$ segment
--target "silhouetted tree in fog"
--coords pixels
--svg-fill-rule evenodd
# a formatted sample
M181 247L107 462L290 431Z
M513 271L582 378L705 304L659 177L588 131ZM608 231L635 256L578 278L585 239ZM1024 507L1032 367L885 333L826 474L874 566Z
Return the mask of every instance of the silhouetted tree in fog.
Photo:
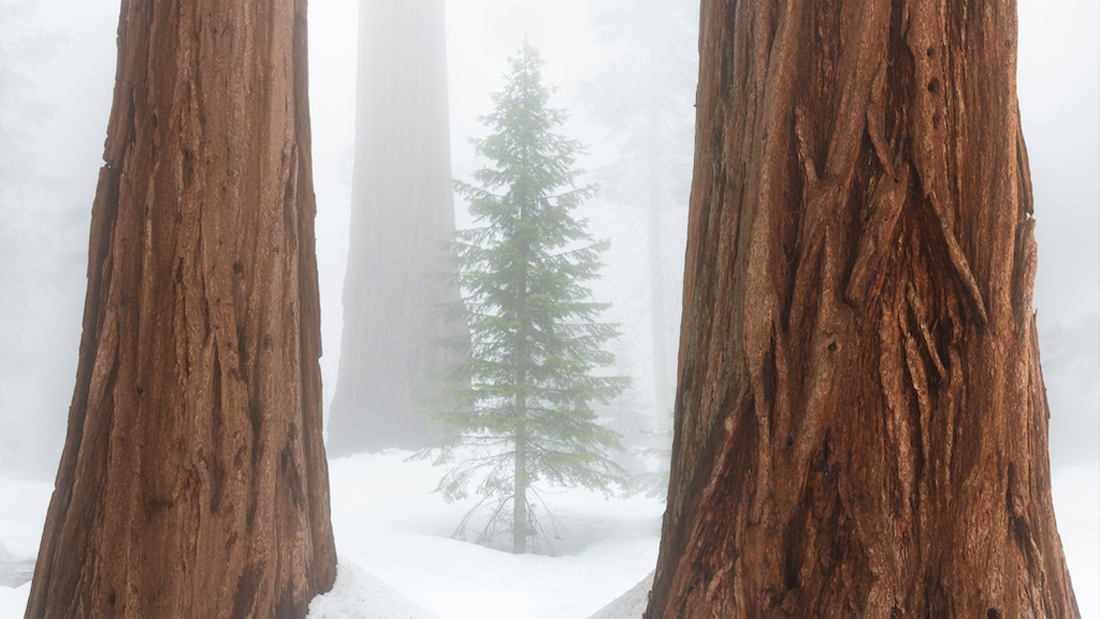
M597 277L607 241L593 242L584 220L577 220L571 212L595 190L592 186L575 187L574 161L581 145L553 132L566 119L565 111L546 107L551 91L541 83L542 58L526 42L513 59L504 90L494 95L495 111L481 119L494 133L475 141L476 152L493 163L473 173L477 184L458 183L459 192L470 200L470 212L481 226L459 232L451 245L456 272L450 281L465 297L438 310L449 321L469 324L469 334L438 342L470 357L443 372L445 395L454 410L437 416L460 431L444 441L435 464L452 464L438 487L447 499L462 498L472 482L489 503L491 515L484 534L490 537L501 521L512 528L513 553L525 553L529 537L536 537L540 527L529 498L538 479L602 490L618 479L621 469L609 461L606 450L618 447L617 434L597 424L592 403L608 403L630 385L627 378L593 375L593 370L614 362L602 346L617 334L614 326L596 321L607 305L593 302L584 283Z
M42 176L34 168L35 158L31 129L44 124L49 112L49 106L34 96L35 84L33 70L55 54L65 37L56 33L17 34L17 23L30 17L37 7L37 2L0 0L0 186L5 192L4 203L13 198L10 194L26 189ZM5 208L10 208L10 204L0 204Z
M45 524L25 617L304 617L311 597L330 588L335 578L335 553L329 515L327 465L321 435L320 339L308 98L305 0L287 2L192 0L172 4L123 1L118 34L118 69L104 158L92 212L84 328L67 438Z
M582 87L581 96L593 117L607 127L618 148L618 159L598 171L602 196L616 203L643 209L647 222L647 257L655 421L655 427L665 433L671 426L670 357L667 344L666 289L678 287L666 279L663 217L670 211L678 218L685 209L691 169L692 121L697 70L695 45L699 0L604 0L595 4L592 22L605 39L626 49L610 68Z
M37 170L33 130L44 125L49 113L49 106L35 96L34 70L54 55L64 37L49 33L18 34L19 23L33 15L37 3L0 0L0 471L15 470L25 464L28 446L32 452L36 447L26 434L27 411L15 409L8 397L7 389L17 378L23 376L34 355L23 342L28 312L27 299L35 284L44 280L57 257L45 251L47 244L35 228L50 215L39 209L34 193L43 185L46 177Z
M1030 180L1015 91L1017 25L1015 2L845 0L835 3L711 0L703 2L695 171L691 201L671 481L648 619L698 617L1078 617L1054 517L1047 447L1047 409L1031 300L1036 263Z
M344 291L344 327L338 380L330 414L328 446L333 455L391 447L417 449L443 437L444 427L412 410L431 394L424 376L455 360L442 350L423 343L446 333L440 319L427 311L437 303L458 299L423 274L439 268L440 246L454 231L453 191L451 182L444 1L363 0L360 7L359 73L350 244Z

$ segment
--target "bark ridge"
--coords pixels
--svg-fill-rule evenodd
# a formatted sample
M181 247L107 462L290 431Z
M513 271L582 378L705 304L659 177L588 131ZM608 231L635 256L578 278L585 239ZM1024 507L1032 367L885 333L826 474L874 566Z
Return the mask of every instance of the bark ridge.
M84 328L68 433L45 526L26 617L304 617L311 597L332 587L335 576L335 553L329 514L327 463L321 438L320 319L315 247L306 50L306 3L221 2L200 0L166 4L123 0L120 19L116 87L92 218Z
M1047 447L1047 411L1031 299L1036 261L1030 183L1016 100L1016 9L1011 0L839 0L828 2L703 0L695 171L691 201L671 483L654 588L646 617L1069 617L1078 615L1053 515Z

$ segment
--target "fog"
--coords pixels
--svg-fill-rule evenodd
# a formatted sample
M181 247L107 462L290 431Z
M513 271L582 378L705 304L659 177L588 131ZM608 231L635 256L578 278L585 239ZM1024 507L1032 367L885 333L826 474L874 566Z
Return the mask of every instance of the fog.
M30 80L20 92L29 102L24 181L0 187L0 221L3 225L0 347L0 472L50 477L59 455L75 369L83 301L87 222L101 157L114 80L117 0L41 0L36 8L17 19L0 22L4 42L43 35L52 43L38 46L38 57L14 67ZM1053 465L1095 463L1100 456L1100 339L1097 326L1100 313L1100 166L1098 8L1093 0L1020 1L1018 92L1034 187L1040 262L1035 295L1050 408ZM573 117L563 131L591 146L583 167L595 170L615 157L604 128L592 120L577 96L578 87L603 71L623 50L591 28L591 3L584 0L466 0L448 3L448 51L453 174L465 179L478 164L466 137L484 135L476 118L492 109L489 94L499 89L506 59L525 36L546 58L545 80L559 88L553 105L570 109ZM340 300L346 260L354 124L357 0L314 1L310 7L310 78L324 350L322 366L327 404L335 384L342 325ZM636 266L646 259L645 213L596 199L583 208L597 236L612 238L604 278L595 295L614 304L609 318L622 324L621 364L635 377L638 393L651 393L647 280ZM678 204L669 204L663 215L668 307L676 320L686 218L687 178ZM669 327L669 354L675 356L676 322ZM457 203L459 228L470 224L461 203Z
M74 381L84 299L88 227L114 85L119 0L41 0L15 15L11 2L0 2L0 76L15 71L26 79L0 82L0 290L0 478L52 481L61 451ZM1056 469L1100 463L1100 4L1094 0L1019 0L1018 96L1034 191L1040 261L1034 299L1050 410L1051 465ZM562 132L590 146L579 166L595 172L616 159L615 141L583 104L579 92L629 49L592 28L593 8L614 0L458 0L447 3L452 174L464 180L485 162L476 160L468 137L486 134L477 117L492 111L490 94L500 89L508 57L526 37L546 58L544 80L558 88L552 105L569 109L572 115ZM341 297L347 256L355 109L358 0L312 0L309 15L310 94L324 356L321 360L326 412L336 385L342 327ZM612 302L607 319L620 323L619 368L636 379L632 400L652 412L653 366L651 361L646 212L597 197L581 208L596 237L611 239L603 279L594 287L597 300ZM690 165L662 214L669 377L675 369ZM397 471L398 462L382 460L337 464L334 480L351 487L360 482L348 470ZM693 89L685 88L683 118L691 137ZM458 228L472 224L462 201L456 201Z
M1039 248L1039 265L1033 304L1038 314L1041 355L1051 414L1050 439L1052 466L1094 463L1100 458L1100 253L1100 51L1100 4L1090 0L1059 0L1052 3L1032 0L1019 2L1018 91L1023 131L1028 148L1035 201L1036 235Z
M0 20L0 38L7 46L25 36L46 35L33 58L13 66L29 80L25 86L5 84L4 102L14 93L23 100L24 154L1 142L0 163L9 167L0 194L0 475L51 479L59 457L74 378L83 304L88 218L99 170L114 81L118 0L44 0L20 18ZM1094 0L1020 0L1018 93L1034 188L1040 263L1035 296L1051 415L1052 465L1095 464L1100 458L1100 160L1100 8ZM491 111L490 94L500 88L506 59L525 37L546 57L545 80L559 88L553 104L573 112L564 132L591 146L581 166L594 171L615 157L605 129L591 118L577 95L581 84L594 78L624 51L621 45L601 39L590 23L593 0L465 0L448 3L448 51L453 174L464 179L479 165L466 138L485 134L476 117ZM340 353L341 296L346 258L354 130L357 0L314 0L310 7L310 83L324 351L322 362L326 403L331 400ZM649 356L647 278L637 266L646 260L645 213L597 199L583 207L597 236L612 239L604 280L596 287L596 298L614 303L608 317L622 324L621 365L635 377L638 392L648 401L653 379ZM677 321L687 198L687 178L678 202L663 211L667 308ZM670 326L669 355L675 355L678 327ZM458 202L458 227L471 223ZM684 110L690 124L694 110Z

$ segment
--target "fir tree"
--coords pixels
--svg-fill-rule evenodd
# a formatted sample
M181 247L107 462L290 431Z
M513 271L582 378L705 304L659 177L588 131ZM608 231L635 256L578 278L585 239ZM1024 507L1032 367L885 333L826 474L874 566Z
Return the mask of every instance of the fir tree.
M455 272L447 279L462 292L463 301L438 308L445 318L468 323L469 339L444 340L442 344L468 353L467 359L442 373L451 412L438 416L457 430L441 444L435 464L451 464L437 488L449 501L467 496L467 488L478 478L476 489L490 515L478 541L491 541L496 532L511 527L514 553L526 553L528 538L539 539L542 527L534 512L537 481L605 490L621 478L621 470L607 458L607 450L619 448L617 434L597 424L593 404L610 402L630 384L626 377L593 376L594 369L612 364L614 356L601 347L618 334L614 325L597 322L607 304L593 302L585 282L596 278L608 241L594 241L586 229L586 220L574 218L572 211L595 192L594 185L575 186L579 172L573 165L582 145L553 132L567 118L564 110L546 107L552 91L541 83L541 55L525 42L511 63L504 90L493 97L495 111L479 120L493 131L488 137L473 140L477 154L493 162L473 174L475 184L456 182L457 192L468 199L477 227L457 232L450 248Z

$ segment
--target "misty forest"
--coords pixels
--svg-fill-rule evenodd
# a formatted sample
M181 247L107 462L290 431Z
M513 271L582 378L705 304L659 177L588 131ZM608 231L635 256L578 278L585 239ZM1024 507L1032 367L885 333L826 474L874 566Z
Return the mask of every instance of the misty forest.
M1093 0L521 0L179 0L0 0L0 619L82 617L457 619L691 619L709 617L1100 617L1100 97L1100 9Z

